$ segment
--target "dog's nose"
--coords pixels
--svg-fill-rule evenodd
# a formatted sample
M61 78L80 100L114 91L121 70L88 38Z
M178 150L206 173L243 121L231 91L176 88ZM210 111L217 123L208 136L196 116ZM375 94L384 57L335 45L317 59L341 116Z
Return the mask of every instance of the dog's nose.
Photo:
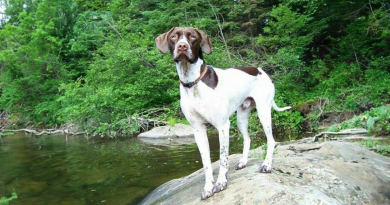
M186 51L188 48L187 44L185 43L179 43L177 46L179 51Z

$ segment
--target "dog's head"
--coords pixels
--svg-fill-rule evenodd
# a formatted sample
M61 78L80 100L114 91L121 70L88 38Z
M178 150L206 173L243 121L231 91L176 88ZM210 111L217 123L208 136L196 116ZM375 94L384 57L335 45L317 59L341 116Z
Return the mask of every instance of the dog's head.
M173 58L176 62L180 61L185 60L191 63L195 61L200 57L202 57L202 51L207 54L211 54L211 43L209 37L202 31L196 28L188 27L174 27L167 32L162 34L156 38L156 43L157 47L161 52L165 54L170 50Z

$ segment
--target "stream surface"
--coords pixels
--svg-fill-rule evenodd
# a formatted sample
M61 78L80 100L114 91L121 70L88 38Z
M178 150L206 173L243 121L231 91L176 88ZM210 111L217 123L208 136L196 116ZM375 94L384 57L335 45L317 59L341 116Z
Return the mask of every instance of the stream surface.
M81 136L71 136L55 135L39 137L18 133L14 135L0 138L0 197L10 197L13 191L17 193L18 198L11 201L11 205L24 205L28 204L35 205L70 204L74 205L81 204L136 204L155 188L170 180L188 175L203 167L196 144L193 139L188 139L178 142L165 140L161 141L153 140L146 141L136 138L102 140L98 139L87 139ZM219 144L217 136L209 136L212 162L219 160ZM242 142L237 138L230 138L230 154L242 153Z

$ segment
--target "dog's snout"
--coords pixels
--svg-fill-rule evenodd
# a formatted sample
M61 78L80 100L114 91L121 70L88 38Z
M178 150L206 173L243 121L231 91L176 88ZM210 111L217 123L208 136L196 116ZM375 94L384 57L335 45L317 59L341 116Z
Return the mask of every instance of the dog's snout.
M183 43L179 43L177 46L178 50L181 51L186 51L188 48L187 44L182 42Z

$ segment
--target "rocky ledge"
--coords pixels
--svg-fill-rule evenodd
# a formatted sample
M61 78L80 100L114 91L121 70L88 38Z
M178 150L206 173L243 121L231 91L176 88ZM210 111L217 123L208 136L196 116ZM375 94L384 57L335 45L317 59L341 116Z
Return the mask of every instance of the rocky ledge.
M314 144L311 138L279 145L274 156L272 173L268 174L259 173L261 162L262 149L251 150L251 157L246 168L238 171L234 170L234 166L238 161L241 155L230 155L230 169L228 173L228 188L205 201L201 201L200 194L204 185L204 178L203 171L199 170L188 176L167 182L150 193L140 204L216 204L220 205L225 204L325 204L333 205L342 204L390 204L390 158L375 153L356 143L349 142L331 141ZM219 160L213 164L215 180L218 174Z
M162 126L156 127L146 132L141 133L136 137L143 138L161 139L170 138L189 138L194 137L194 135L192 129L189 125L180 124L176 124L173 126Z

